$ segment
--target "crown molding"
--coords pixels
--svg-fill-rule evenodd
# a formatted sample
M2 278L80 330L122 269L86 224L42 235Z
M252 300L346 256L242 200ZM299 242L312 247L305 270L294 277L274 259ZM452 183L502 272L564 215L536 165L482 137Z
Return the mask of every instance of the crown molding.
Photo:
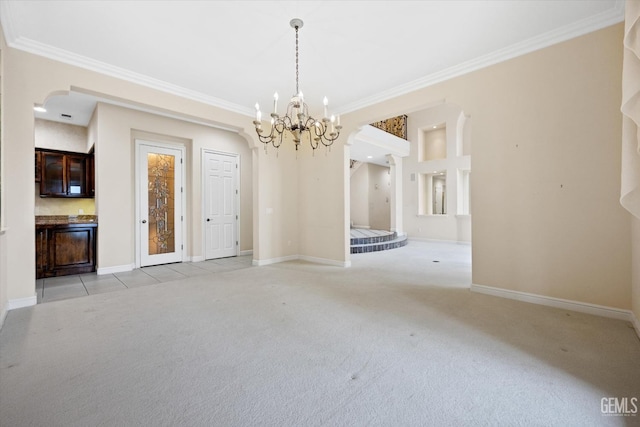
M13 7L9 1L0 1L0 24L2 27L4 33L4 37L7 44L15 38L15 33L13 25L10 16L12 16L11 8Z
M378 93L374 95L346 105L336 111L336 114L346 114L415 91L513 58L556 44L587 34L624 21L624 0L616 0L615 5L609 10L574 23L479 57L415 80Z
M99 73L174 95L247 116L252 117L253 109L233 103L157 79L80 55L23 37L15 37L11 24L11 14L9 2L0 2L0 11L7 45L12 48Z

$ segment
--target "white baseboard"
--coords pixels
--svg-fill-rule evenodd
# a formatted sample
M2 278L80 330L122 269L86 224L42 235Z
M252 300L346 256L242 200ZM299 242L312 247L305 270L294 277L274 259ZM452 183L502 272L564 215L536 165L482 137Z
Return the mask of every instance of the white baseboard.
M126 272L131 271L135 268L135 264L127 264L129 265L124 265L108 267L101 267L97 268L97 274L100 275L112 274L122 272Z
M340 267L347 268L351 266L351 261L340 261L328 259L313 257L301 255L298 259L314 263L335 266Z
M263 260L253 260L252 263L253 266L263 266L289 261L302 260L314 263L337 266L346 268L351 266L351 262L349 261L342 262L340 261L321 258L312 257L300 255L292 255L288 256Z
M371 227L367 225L358 225L354 224L355 225L351 226L351 228L360 229L370 229Z
M193 256L191 257L190 258L190 262L200 262L205 261L205 257L203 256Z
M628 321L632 321L633 315L631 311L593 304L533 294L481 285L471 284L471 291L499 297L542 305L579 312L615 319ZM637 331L638 326L634 325Z
M7 302L7 306L0 314L0 330L1 330L4 324L8 311L8 304Z
M442 240L426 238L413 236L407 236L410 241L417 241L431 243L447 243L452 244L467 245L471 245L471 242L466 241L446 240Z
M635 315L633 311L632 311L630 315L631 317L631 321L638 336L639 339L640 337L640 322L638 319Z
M239 255L242 256L246 256L251 255L253 254L253 250L243 250L245 251L240 251Z
M288 261L298 260L299 259L298 255L292 255L288 256L269 259L259 260L253 259L252 264L254 266L264 266L278 263Z
M37 304L37 296L33 295L32 297L18 298L9 300L7 304L7 311L32 306Z

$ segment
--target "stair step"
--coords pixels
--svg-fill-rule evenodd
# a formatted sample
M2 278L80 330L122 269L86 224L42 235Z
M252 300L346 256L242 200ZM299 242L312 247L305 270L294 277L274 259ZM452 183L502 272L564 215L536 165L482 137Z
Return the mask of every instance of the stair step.
M352 244L350 250L350 254L375 252L393 249L401 247L406 246L408 242L406 233L400 236L398 236L394 233L392 234L396 237L394 239L381 242L372 243L356 244Z
M387 233L374 236L360 237L351 237L350 242L351 246L358 245L374 244L388 242L395 240L398 237L396 232L389 232Z

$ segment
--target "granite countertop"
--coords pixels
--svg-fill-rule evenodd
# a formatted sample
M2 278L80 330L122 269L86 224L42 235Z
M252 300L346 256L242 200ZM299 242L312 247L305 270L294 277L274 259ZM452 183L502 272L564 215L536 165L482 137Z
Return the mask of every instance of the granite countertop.
M95 215L35 215L35 225L53 225L76 224L85 224L98 223L98 217Z

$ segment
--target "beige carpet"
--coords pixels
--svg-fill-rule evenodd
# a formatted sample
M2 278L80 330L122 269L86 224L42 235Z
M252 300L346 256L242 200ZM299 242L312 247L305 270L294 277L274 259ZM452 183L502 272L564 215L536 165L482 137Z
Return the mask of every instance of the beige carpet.
M9 312L0 336L0 425L5 426L210 426L353 426L542 425L546 426L639 425L640 417L614 417L601 415L602 397L640 397L640 343L629 323L478 294L470 292L470 246L411 242L408 246L390 251L352 256L353 268L347 269L295 262L246 269L50 303Z

